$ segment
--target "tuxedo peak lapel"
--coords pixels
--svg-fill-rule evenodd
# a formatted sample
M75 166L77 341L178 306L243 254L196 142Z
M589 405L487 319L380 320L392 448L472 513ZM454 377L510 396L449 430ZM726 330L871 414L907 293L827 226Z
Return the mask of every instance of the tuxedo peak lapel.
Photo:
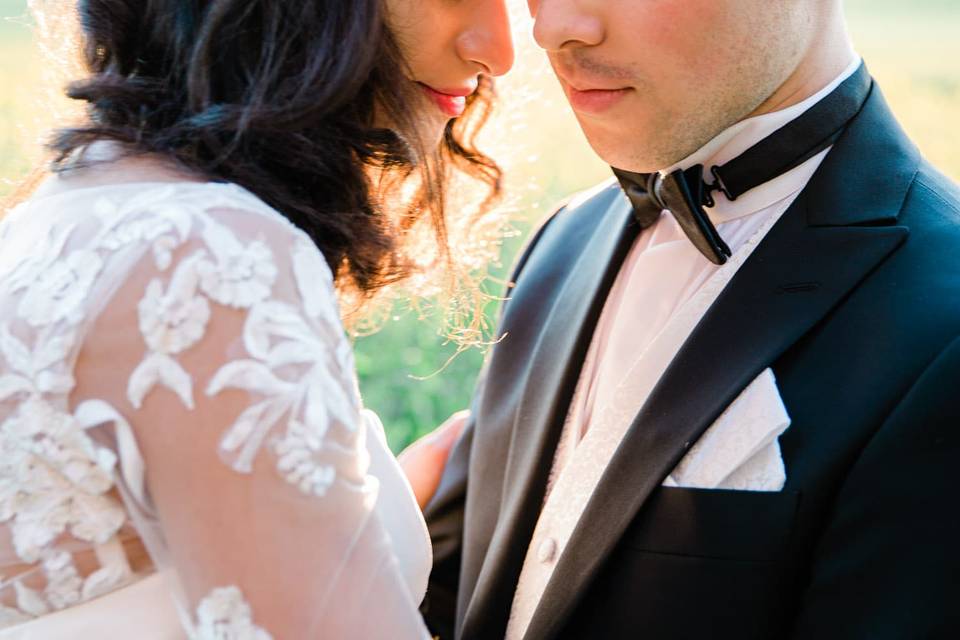
M876 87L864 107L839 140L809 184L732 279L672 361L630 427L602 477L558 563L525 636L526 640L545 640L558 634L604 561L651 494L728 405L757 376L835 307L863 278L903 242L909 230L893 224L920 159L887 110Z
M879 87L874 83L870 96L857 116L825 159L817 174L805 190L808 205L807 218L810 226L849 226L867 224L891 224L895 223L921 162L921 154L904 132L890 110Z
M590 236L580 247L570 247L571 253L561 257L577 261L561 292L555 299L534 351L513 428L506 468L500 514L471 599L464 614L461 636L469 638L488 638L503 634L523 560L542 504L547 480L560 433L599 314L622 262L639 230L628 201L619 187L610 185L609 193L595 196L597 201L575 215L590 216L582 221Z

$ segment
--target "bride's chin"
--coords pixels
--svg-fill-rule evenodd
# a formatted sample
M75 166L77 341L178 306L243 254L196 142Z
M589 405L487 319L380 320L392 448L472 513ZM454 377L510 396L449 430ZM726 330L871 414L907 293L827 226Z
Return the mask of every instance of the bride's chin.
M434 109L426 110L419 112L416 120L417 132L420 144L424 150L432 150L438 148L444 138L444 133L450 118L438 112Z
M448 119L441 121L434 119L422 121L418 123L417 131L411 135L411 132L401 132L396 129L392 129L398 136L402 140L414 151L415 156L417 152L430 153L439 149L443 142ZM413 139L415 135L417 139Z
M444 122L438 126L434 125L432 129L428 133L423 135L424 145L426 149L438 149L441 145L444 139L444 133L446 129L446 125L447 121Z
M442 113L430 104L418 104L414 118L402 127L378 108L374 118L374 126L392 131L412 148L427 152L438 149L443 142L446 129L451 117ZM410 124L414 127L415 131L406 130Z

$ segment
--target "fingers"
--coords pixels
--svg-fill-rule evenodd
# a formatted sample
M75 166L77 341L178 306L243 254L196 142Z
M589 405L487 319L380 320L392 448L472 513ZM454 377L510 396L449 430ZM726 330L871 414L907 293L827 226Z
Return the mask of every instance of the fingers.
M448 454L450 450L462 433L469 419L471 414L469 410L462 410L453 414L439 427L431 433L429 437L433 440L430 444L446 450Z
M397 458L409 481L419 504L423 508L432 498L439 484L451 450L468 422L470 415L470 411L461 411L454 414L439 427L406 448Z

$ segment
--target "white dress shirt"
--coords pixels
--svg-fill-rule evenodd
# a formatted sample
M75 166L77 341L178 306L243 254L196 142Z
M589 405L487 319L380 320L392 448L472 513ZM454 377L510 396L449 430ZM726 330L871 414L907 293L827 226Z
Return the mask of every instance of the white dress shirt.
M513 602L506 639L521 640L554 569L598 481L628 427L674 356L731 278L806 185L829 152L829 148L790 171L730 201L718 193L715 206L705 210L734 254L724 266L714 265L697 250L668 211L639 235L627 256L606 301L583 366L557 450L541 514L529 546ZM675 486L725 486L749 489L748 478L775 479L784 472L775 439L790 424L770 370L766 370L717 421L716 438L702 438L702 445L693 448L664 484ZM861 62L858 56L839 76L813 96L789 108L744 120L728 128L692 155L662 172L701 164L708 168L730 161L812 107L857 70ZM720 434L743 429L754 431L733 447L726 447ZM739 462L749 474L734 473ZM725 455L739 456L734 460L718 460Z

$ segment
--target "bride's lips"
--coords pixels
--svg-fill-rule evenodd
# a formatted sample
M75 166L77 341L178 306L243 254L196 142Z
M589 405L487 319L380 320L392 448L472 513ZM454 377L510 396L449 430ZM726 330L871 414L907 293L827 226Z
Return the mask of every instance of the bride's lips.
M466 98L473 93L476 89L436 89L428 85L422 83L418 83L427 95L439 108L444 114L450 117L458 117L462 115L466 108Z

